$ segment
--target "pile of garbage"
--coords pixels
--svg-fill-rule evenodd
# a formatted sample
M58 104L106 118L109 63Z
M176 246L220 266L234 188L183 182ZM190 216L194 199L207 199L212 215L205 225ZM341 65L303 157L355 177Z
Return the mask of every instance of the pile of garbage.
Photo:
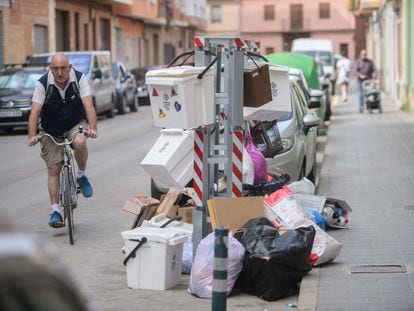
M288 186L279 186L277 190L266 196L253 196L238 198L220 198L208 200L208 209L213 230L218 227L229 227L227 295L235 291L241 291L269 301L276 300L296 293L301 280L314 267L333 261L340 253L342 244L327 233L328 228L349 228L351 209L345 201L327 197L314 195L315 187L312 182L305 178ZM134 228L163 227L172 228L175 232L185 234L187 238L182 246L181 272L190 274L188 292L198 297L205 298L212 297L214 256L214 231L202 239L198 246L195 254L193 254L192 235L191 207L179 207L179 201L186 202L177 189L170 191L160 203L140 196L141 204L139 211L131 207L139 205L136 200L127 202L124 206L124 210L135 213ZM185 193L185 199L191 198L191 193Z

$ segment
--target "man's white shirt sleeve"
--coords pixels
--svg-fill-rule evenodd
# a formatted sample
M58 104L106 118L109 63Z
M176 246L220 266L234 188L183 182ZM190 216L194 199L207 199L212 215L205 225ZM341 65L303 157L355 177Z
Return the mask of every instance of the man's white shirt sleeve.
M43 105L45 98L45 89L43 85L40 81L37 81L35 87L33 94L32 101L33 102Z
M92 95L90 86L87 79L85 75L83 74L81 77L80 81L79 79L79 85L80 97L83 98L87 96L88 96Z

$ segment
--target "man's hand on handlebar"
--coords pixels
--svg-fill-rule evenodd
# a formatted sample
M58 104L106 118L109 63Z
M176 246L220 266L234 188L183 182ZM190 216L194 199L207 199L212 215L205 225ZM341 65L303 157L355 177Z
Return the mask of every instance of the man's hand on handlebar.
M93 138L97 138L98 136L97 131L95 130L89 129L86 134L88 137Z
M39 140L39 139L38 135L34 135L36 136L29 137L28 140L28 146L33 146L37 144Z

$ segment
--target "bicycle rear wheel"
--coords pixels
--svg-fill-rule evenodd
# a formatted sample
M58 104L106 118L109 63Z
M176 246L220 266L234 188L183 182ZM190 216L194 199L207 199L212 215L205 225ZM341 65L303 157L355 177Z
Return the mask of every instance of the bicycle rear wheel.
M64 183L63 192L63 204L65 215L67 221L69 237L70 244L73 245L74 243L74 230L73 211L73 207L76 202L76 186L73 179L72 174L69 167L63 167L63 179Z

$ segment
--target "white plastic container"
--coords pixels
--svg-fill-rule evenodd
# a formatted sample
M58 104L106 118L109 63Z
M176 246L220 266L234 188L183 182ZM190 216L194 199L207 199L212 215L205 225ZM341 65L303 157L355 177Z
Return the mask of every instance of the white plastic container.
M125 245L124 249L127 257L139 242L133 240L140 240L144 237L148 240L137 250L134 258L130 258L126 264L127 272L127 284L129 288L138 289L166 290L179 284L181 280L181 276L183 249L183 243L187 241L187 235L164 228L155 228L151 227L143 228L139 227L132 230L121 232Z
M149 71L146 75L146 82L149 88L149 93L154 125L158 127L189 129L213 123L215 116L214 91L214 71L211 69L206 72L201 79L196 78L206 67L179 66Z
M188 238L187 242L191 242L192 240L193 229L193 225L176 220L168 224L167 227L169 230L174 231L185 234ZM151 220L144 220L141 226L142 227L155 227L159 228L167 222L171 220L170 219L166 217L167 216L163 213L152 217Z
M157 180L170 187L184 188L193 177L194 145L193 136L193 132L179 129L163 129L160 136L142 161L141 165L153 179Z
M271 88L272 96L272 101L263 105L259 107L244 107L244 119L254 120L269 121L273 120L279 116L287 113L292 111L290 88L290 85L288 73L288 67L280 66L272 64L269 64L269 71ZM254 66L251 64L246 64L246 66Z

